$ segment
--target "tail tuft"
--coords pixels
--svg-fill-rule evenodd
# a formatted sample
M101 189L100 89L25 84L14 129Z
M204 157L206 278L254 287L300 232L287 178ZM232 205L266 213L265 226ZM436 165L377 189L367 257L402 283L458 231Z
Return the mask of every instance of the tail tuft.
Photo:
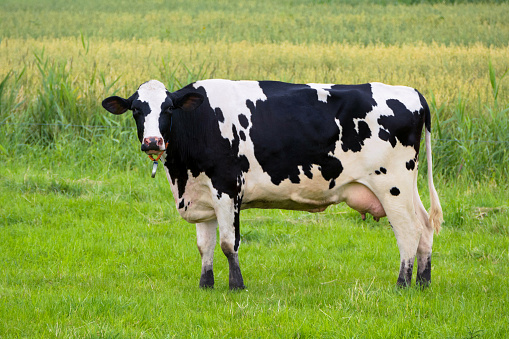
M439 233L441 229L441 225L443 221L443 214L441 206L436 191L433 186L433 192L431 192L431 187L430 189L431 205L429 213L429 219L430 223L434 229L437 234Z
M438 195L434 186L433 180L432 169L432 164L431 141L431 135L430 131L426 130L425 135L426 150L428 173L428 185L429 189L431 206L429 213L429 220L431 225L434 229L437 235L441 229L441 225L443 221L443 214Z

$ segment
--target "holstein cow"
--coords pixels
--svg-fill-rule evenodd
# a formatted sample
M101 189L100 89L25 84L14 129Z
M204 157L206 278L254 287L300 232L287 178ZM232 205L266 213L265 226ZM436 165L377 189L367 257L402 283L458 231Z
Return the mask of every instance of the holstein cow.
M214 287L213 256L216 240L216 230L219 225L220 245L229 263L229 289L244 289L238 256L240 242L239 215L242 208L276 208L316 212L325 210L329 205L344 202L364 216L369 212L376 219L387 216L395 234L400 253L400 268L397 285L410 286L415 256L418 263L417 283L426 285L430 282L433 229L438 233L442 219L442 210L433 184L430 133L430 112L424 97L413 88L373 83L358 85L294 84L271 81L245 81L209 80L197 81L171 94L160 81L153 80L143 83L129 99L112 96L103 101L103 107L115 115L131 110L137 126L141 150L151 155L161 155L178 211L184 220L196 224L198 248L203 262L199 287ZM421 201L417 189L418 154L424 124L431 208L429 216Z

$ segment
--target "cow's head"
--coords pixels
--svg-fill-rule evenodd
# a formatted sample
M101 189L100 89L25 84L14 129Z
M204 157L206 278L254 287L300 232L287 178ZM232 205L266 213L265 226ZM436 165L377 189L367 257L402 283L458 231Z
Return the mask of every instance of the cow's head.
M172 123L172 116L175 110L191 111L200 106L204 99L202 95L198 93L187 93L183 95L178 95L178 92L171 93L167 91L164 85L160 82L156 80L150 80L139 87L138 89L130 98L126 99L116 96L109 97L103 100L102 104L105 109L114 114L122 114L129 110L133 111L133 116L136 122L138 133L138 137L141 143L141 150L149 154L157 154L164 151L167 144Z

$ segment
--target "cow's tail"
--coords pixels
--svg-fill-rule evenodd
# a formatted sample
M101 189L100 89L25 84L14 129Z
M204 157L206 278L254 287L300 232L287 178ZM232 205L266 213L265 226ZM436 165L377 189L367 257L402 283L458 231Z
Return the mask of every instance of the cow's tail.
M433 182L433 172L431 144L430 117L429 109L427 109L426 125L425 130L425 137L427 165L428 184L431 204L429 212L429 220L431 225L434 229L437 234L438 234L441 228L441 224L443 221L443 214L438 195Z

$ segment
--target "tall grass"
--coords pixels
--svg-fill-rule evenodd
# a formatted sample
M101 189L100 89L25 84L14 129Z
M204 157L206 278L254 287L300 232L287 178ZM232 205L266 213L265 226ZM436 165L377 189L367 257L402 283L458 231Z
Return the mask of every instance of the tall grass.
M194 80L213 77L236 79L271 79L296 82L353 83L376 81L417 87L429 100L433 111L434 155L437 171L449 177L460 175L477 180L503 178L507 176L508 154L506 150L509 133L508 121L509 91L505 90L508 48L430 46L372 46L364 47L334 44L330 45L252 44L248 43L180 44L151 40L147 42L133 41L129 44L91 39L82 35L77 39L37 40L8 39L0 42L0 70L5 74L0 85L0 144L5 149L18 145L39 145L51 147L62 142L77 150L82 146L70 146L73 139L85 147L100 140L129 142L137 149L132 119L128 116L113 117L105 112L99 104L105 96L116 94L128 97L143 81L153 78L163 81L169 90L175 90ZM114 156L126 155L122 152L113 152ZM14 147L20 153L24 147ZM120 157L115 163L123 162Z
M490 105L478 100L476 112L481 112L481 114L474 114L467 110L467 99L460 95L455 105L449 108L450 113L446 112L445 104L438 107L434 97L430 103L435 115L434 124L437 140L434 148L436 165L442 172L451 177L466 176L474 180L501 180L508 177L509 170L506 165L509 160L509 153L507 149L509 145L509 105L500 105L498 101L500 86L506 75L507 70L498 78L490 60L488 67L489 81L492 91L492 100Z

